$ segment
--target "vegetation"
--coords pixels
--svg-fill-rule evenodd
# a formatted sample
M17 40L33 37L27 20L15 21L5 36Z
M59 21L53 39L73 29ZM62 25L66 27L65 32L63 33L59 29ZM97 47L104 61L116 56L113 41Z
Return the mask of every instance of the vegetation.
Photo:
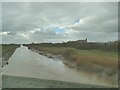
M14 52L16 49L17 48L21 45L11 44L2 44L2 57L3 57L7 54L11 52Z
M43 44L28 44L24 46L26 46L30 49L35 49L41 51L45 53L46 52L50 53L54 55L62 55L65 59L67 61L71 61L73 65L74 62L75 64L75 68L77 65L77 69L82 69L84 66L84 70L96 73L103 72L104 70L104 73L108 76L113 76L117 73L118 65L118 55L117 50L109 50L105 49L107 50L102 50L102 47L99 51L99 49L94 50L96 49L88 49L88 50L84 48L83 49L79 49L75 47L75 48L69 46L67 47L60 46L63 44L58 45L54 44L41 43ZM70 63L68 62L66 63L64 63L70 66ZM92 48L94 46L93 44ZM114 41L113 43L115 43Z
M3 66L9 63L8 62L9 57L11 57L11 56L14 52L16 49L17 48L21 45L13 44L2 44L1 47L2 52L1 50L2 54L2 66Z
M69 48L67 47L74 48L82 50L99 50L113 52L117 52L119 49L120 41L106 42L104 43L100 42L102 43L98 42L88 42L77 40L79 41L70 41L61 43L32 43L31 46L33 44L35 47L35 45L39 45L41 47L65 47Z

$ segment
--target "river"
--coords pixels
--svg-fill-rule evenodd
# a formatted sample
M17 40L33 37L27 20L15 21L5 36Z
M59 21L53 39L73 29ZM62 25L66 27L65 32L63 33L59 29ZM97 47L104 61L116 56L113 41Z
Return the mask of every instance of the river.
M26 77L31 77L45 79L55 80L66 81L70 82L83 83L99 85L107 85L105 86L112 85L109 83L105 80L98 78L96 75L92 74L87 74L77 70L73 68L70 68L63 64L62 60L58 59L56 59L48 58L35 52L30 50L26 47L24 46L19 47L21 48L17 48L13 55L11 56L9 60L9 64L4 67L3 72L4 75L21 76Z

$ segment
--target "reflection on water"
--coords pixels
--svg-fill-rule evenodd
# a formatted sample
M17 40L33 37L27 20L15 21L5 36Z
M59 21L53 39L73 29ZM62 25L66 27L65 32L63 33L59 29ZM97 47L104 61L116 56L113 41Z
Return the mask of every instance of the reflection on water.
M9 65L4 68L3 73L3 74L10 75L22 76L33 77L45 79L59 80L64 81L74 82L83 83L103 85L110 85L110 83L106 82L106 81L96 77L95 75L90 75L89 73L89 75L82 72L76 70L72 68L70 68L64 65L61 60L57 59L54 59L48 58L30 50L27 49L29 48L22 46L21 47L17 49L9 60Z

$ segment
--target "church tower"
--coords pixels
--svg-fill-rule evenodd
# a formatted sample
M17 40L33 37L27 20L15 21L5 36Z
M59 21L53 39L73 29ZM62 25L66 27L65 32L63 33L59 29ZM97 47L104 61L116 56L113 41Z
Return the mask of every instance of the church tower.
M87 38L86 37L85 42L87 42Z

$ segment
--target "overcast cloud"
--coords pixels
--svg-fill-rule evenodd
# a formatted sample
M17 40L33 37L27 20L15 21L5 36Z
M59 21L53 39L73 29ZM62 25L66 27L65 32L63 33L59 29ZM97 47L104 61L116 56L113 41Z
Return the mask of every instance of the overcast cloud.
M39 2L30 2L32 3L26 2L3 2L2 5L2 32L0 32L0 35L2 35L2 43L21 43L42 42L61 42L71 40L75 40L88 38L88 41L95 41L99 42L108 41L113 41L118 39L118 3L116 2L110 2L112 3L104 2L95 2L89 2L82 3L84 2L80 2L72 3L74 2L68 3L63 2L59 3L51 2L50 3L46 2L45 3Z

